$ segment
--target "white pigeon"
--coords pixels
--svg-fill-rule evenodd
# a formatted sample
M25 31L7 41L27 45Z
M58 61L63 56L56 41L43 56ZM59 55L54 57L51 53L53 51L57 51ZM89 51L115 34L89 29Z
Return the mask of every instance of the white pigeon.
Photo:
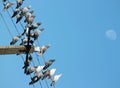
M62 75L63 74L58 74L60 75L55 75L52 79L52 81L50 85L53 86L54 86L54 85Z
M57 70L54 68L50 70L48 70L44 72L43 73L44 76L43 76L42 80L48 77L50 79L55 72Z
M36 74L42 70L44 66L37 66L37 69L36 67L35 72Z

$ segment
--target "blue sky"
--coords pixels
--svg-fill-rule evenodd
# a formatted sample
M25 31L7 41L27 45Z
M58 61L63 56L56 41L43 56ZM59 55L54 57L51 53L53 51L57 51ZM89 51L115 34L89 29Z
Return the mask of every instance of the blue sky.
M55 57L56 61L50 68L57 68L56 74L62 73L63 74L56 84L56 88L120 88L120 69L119 71L120 63L120 46L119 48L120 42L120 10L119 12L120 4L120 0L99 0L101 1L95 0L35 0L25 0L23 6L31 5L33 10L35 11L36 18L34 22L42 22L42 25L40 26L45 28L44 32L40 35L39 40L40 44L43 45L47 44L51 44L51 46L45 54L44 57L48 60ZM20 56L12 55L0 55L0 70L1 68L0 77L0 87L3 88L10 88L8 87L14 88L18 87L23 88L31 88L34 86L29 86L30 77L25 75L22 70L23 62ZM0 27L1 31L0 38L0 46L8 45L11 40L10 34L8 32L0 16L0 21L1 25ZM11 31L13 36L18 35L12 23L10 18L6 12L1 12L5 18ZM107 36L106 32L112 30L116 33L114 34ZM16 24L20 32L24 31L20 26L20 24ZM39 82L35 84L35 88L40 88ZM38 63L35 56L33 53L34 60L37 65ZM0 0L0 9L4 8ZM42 85L47 88L45 83L46 82L42 81ZM41 63L43 64L42 58L40 58ZM112 39L115 35L116 39ZM11 8L9 11L12 14ZM47 80L49 85L50 81ZM15 18L13 18L13 19L15 23ZM15 1L11 0L9 1Z

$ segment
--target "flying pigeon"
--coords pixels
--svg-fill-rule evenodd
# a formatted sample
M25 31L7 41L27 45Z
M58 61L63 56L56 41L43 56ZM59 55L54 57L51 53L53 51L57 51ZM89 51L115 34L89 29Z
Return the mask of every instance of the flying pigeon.
M39 73L36 75L32 78L31 77L31 82L29 82L29 85L31 85L40 80L43 76L43 74L41 73Z
M30 34L31 37L35 39L33 40L35 40L39 37L40 33L45 29L43 28L38 30L37 30Z
M10 45L14 45L19 39L21 36L17 36L13 37L12 42L11 40Z
M15 17L20 11L20 10L21 9L17 8L13 10L13 14L11 18Z
M54 85L62 75L63 74L58 74L60 75L55 75L52 79L52 81L50 85L53 86L54 86Z
M17 5L16 8L18 8L22 5L24 0L16 0Z
M7 10L9 8L14 4L16 3L13 2L9 2L5 4L4 5L3 11Z
M52 66L52 64L55 60L56 59L52 59L50 60L46 62L45 61L45 65L43 69L44 70L46 70L51 64Z
M53 69L49 70L45 70L47 71L43 72L43 75L42 80L48 77L49 78L51 78L54 73L55 73L56 69Z

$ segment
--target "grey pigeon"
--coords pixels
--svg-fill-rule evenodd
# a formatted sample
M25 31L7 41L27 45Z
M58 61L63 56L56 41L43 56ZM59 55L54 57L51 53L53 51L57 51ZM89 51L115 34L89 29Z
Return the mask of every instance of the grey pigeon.
M9 2L5 4L4 5L3 11L7 10L9 8L14 4L16 3L13 2Z
M21 41L20 45L23 45L27 43L28 41L28 37L24 37L26 38L22 39L22 43Z
M33 66L29 68L28 68L26 72L25 71L26 75L28 75L34 72L37 67L38 66Z
M31 77L31 82L29 82L29 85L31 85L35 83L40 80L43 76L43 74L41 73L39 73L36 75L32 78Z
M33 23L35 16L28 16L26 19L27 24L31 25Z
M41 24L42 23L38 22L33 24L28 28L31 30L37 29Z
M13 10L13 14L11 18L15 17L20 11L20 10L21 9L17 8Z
M16 0L17 5L16 8L18 8L23 4L23 0Z
M23 8L20 9L22 15L25 15L31 7L30 5L28 6L27 6Z
M23 15L21 14L19 14L15 17L17 18L16 23L18 23L23 17Z
M35 39L33 40L35 40L39 37L40 33L45 29L43 28L38 30L37 30L30 34L31 37Z
M10 45L14 45L19 39L21 36L17 36L13 37L12 42L11 40Z
M52 63L56 60L54 59L50 59L52 60L47 60L49 61L45 62L45 67L44 65L43 70L46 70L51 64L52 66Z

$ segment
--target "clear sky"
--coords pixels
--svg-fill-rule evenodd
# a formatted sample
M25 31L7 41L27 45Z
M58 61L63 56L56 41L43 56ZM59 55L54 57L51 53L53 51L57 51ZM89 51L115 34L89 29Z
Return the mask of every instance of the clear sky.
M61 73L63 74L56 84L56 88L120 88L120 69L119 71L120 63L120 34L120 0L25 0L23 6L31 5L33 10L35 10L36 17L34 22L42 22L42 25L40 26L45 28L44 32L40 35L39 40L41 46L47 44L51 44L51 46L48 50L44 55L45 59L48 60L52 58L56 58L56 62L49 68L57 68L55 75ZM22 70L23 62L21 56L11 55L0 55L0 70L1 68L0 75L0 88L33 88L33 86L29 86L30 77L25 75ZM0 38L0 45L2 46L9 45L11 38L9 33L3 22L2 18L0 16L0 31L1 29ZM11 31L13 36L18 35L15 29L7 12L2 12L3 5L1 0L0 3L0 11L3 15ZM17 26L21 34L23 30L18 22ZM45 81L42 81L43 88L47 88ZM36 66L38 63L35 56L33 53L33 55ZM35 84L35 88L40 88L39 82ZM12 11L10 7L9 11L12 16ZM42 64L43 64L42 58L39 58ZM48 84L50 84L50 80L47 80ZM16 18L13 18L14 23L15 22ZM19 43L15 44L19 46ZM14 4L13 8L16 6ZM23 21L21 21L23 24L24 25ZM13 1L15 0L8 0Z

